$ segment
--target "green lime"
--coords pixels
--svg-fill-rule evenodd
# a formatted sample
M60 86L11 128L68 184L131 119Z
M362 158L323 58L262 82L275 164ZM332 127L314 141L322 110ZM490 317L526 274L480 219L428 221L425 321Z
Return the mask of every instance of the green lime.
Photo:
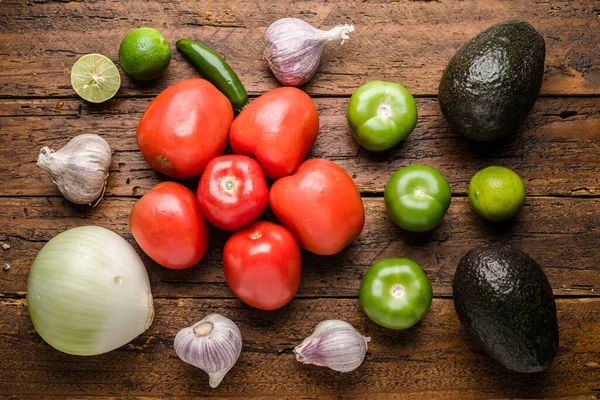
M85 100L94 103L100 103L108 100L114 96L120 87L121 81L119 72L115 64L107 57L101 54L92 53L83 56L76 61L71 70L71 84L76 93Z
M157 78L162 75L168 66L171 58L171 52L167 41L160 31L155 29L146 27L142 27L129 32L120 43L119 54L119 62L124 71L132 78L138 80L151 80Z
M469 200L476 213L487 220L494 221L502 221L514 217L518 215L525 202L526 196L526 188L521 178L514 172L508 168L497 166L491 166L477 172L472 178L469 184L468 193Z

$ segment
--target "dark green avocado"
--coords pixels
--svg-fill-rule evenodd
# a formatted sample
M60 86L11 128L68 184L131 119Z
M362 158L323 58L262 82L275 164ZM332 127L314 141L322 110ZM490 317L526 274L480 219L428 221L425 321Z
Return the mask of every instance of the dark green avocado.
M479 141L488 141L497 139L516 131L519 125L533 107L540 89L544 72L545 42L541 35L527 22L520 20L509 20L497 24L485 30L463 46L450 61L443 74L439 87L439 102L443 113L452 128L468 138Z
M461 322L471 338L488 354L499 363L510 370L525 373L539 372L549 367L557 353L559 337L555 302L550 284L542 269L533 259L523 252L505 244L491 243L472 249L461 259L453 279L453 298L456 311Z

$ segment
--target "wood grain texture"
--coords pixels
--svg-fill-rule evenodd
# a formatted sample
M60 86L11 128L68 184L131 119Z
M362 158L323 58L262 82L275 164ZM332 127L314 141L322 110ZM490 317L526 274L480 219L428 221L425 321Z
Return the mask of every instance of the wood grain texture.
M418 326L403 332L387 330L368 321L360 311L357 300L336 299L296 300L276 312L263 312L245 307L237 300L173 299L155 299L156 318L148 331L124 347L106 354L92 357L77 357L59 353L43 342L31 326L24 299L0 299L0 332L4 345L0 347L0 393L21 398L42 393L47 396L87 396L123 394L128 396L245 398L270 396L274 398L333 398L351 399L378 398L377 393L384 399L530 398L572 396L596 396L600 393L599 338L600 299L559 299L557 303L561 342L558 355L547 372L536 374L516 374L505 371L477 349L460 326L451 299L434 300L430 311ZM179 360L171 345L178 330L214 312L220 313L237 322L243 336L243 349L239 360L217 389L211 390L203 372ZM323 319L342 318L371 338L366 359L357 371L341 374L321 367L302 365L296 361L292 351Z
M474 214L466 198L460 197L453 200L444 222L435 230L427 234L418 235L405 232L395 226L388 216L382 198L364 198L366 225L359 239L338 255L325 257L303 252L303 275L298 297L356 297L362 276L374 262L393 257L409 257L422 266L430 278L436 296L450 296L452 276L461 257L474 246L491 241L505 240L531 255L544 268L556 295L598 295L600 286L597 261L600 242L600 199L529 198L517 221L501 224L487 223ZM76 207L59 197L38 198L0 198L0 241L10 243L11 249L4 251L0 250L0 265L7 261L11 266L10 271L0 271L0 293L14 295L25 291L28 272L35 255L48 240L64 230L80 225L97 225L109 228L129 240L136 248L139 254L143 254L134 241L127 226L128 215L136 199L132 198L111 198L102 200L96 208ZM162 297L233 297L223 277L221 252L228 235L213 228L209 252L199 265L183 271L174 271L160 267L144 256L144 261L148 269L154 295Z
M485 144L472 142L451 131L443 117L436 99L417 99L419 118L415 131L398 146L386 152L375 153L360 149L350 130L345 117L348 98L324 98L315 100L320 116L320 131L318 139L309 156L329 158L339 164L351 175L362 192L382 192L388 179L397 169L410 164L426 164L437 168L447 177L454 193L465 194L471 177L478 170L490 165L502 165L513 169L524 178L529 195L600 196L600 98L540 98L518 133L500 142ZM135 132L138 122L151 99L119 99L100 106L89 105L79 100L43 100L0 100L0 196L59 195L50 176L35 164L40 149L45 145L57 150L78 134L94 132L103 136L113 148L114 153L106 195L130 196L143 194L165 178L149 168L138 149L135 139ZM195 181L191 180L190 187L195 190Z
M0 5L0 97L74 96L68 73L75 60L85 53L100 52L117 61L119 44L129 29L147 25L160 29L172 45L173 57L170 68L162 79L150 84L137 84L124 76L119 96L152 95L184 77L198 74L174 49L174 41L186 36L203 42L225 55L251 94L257 94L278 86L263 59L263 36L267 27L277 19L290 16L299 17L322 29L349 22L356 24L356 31L343 47L333 43L325 50L319 72L304 88L312 95L349 95L361 84L374 79L390 80L403 84L416 95L435 95L441 73L450 59L461 46L485 28L506 19L521 18L533 24L545 38L547 48L546 69L542 91L544 95L600 94L599 36L591 33L600 29L599 12L593 1L531 0L506 3L500 0L431 2L427 1L380 2L312 1L291 2L277 1L214 1L136 0L124 2L35 1L5 0Z
M0 266L11 265L0 274L0 399L160 398L285 399L473 399L506 398L600 399L600 269L597 261L600 242L600 7L595 1L573 0L315 1L119 0L0 0L0 241L12 247L0 251ZM361 237L340 254L323 258L303 251L303 279L297 297L281 310L266 312L250 309L234 297L223 278L221 252L228 235L213 228L210 250L201 264L180 272L162 268L143 255L155 296L156 319L148 331L118 350L96 357L75 357L59 353L43 342L31 325L24 298L30 264L46 242L65 229L90 224L108 227L123 236L141 254L127 227L128 212L139 197L166 178L149 169L135 143L135 127L152 98L171 83L200 74L175 50L175 40L186 36L204 42L224 55L254 98L278 85L261 56L263 35L270 22L289 16L301 18L322 30L351 21L357 29L343 46L334 43L326 47L318 73L303 89L313 96L321 118L319 139L309 156L332 159L352 176L363 195L367 221ZM530 254L545 270L557 299L561 343L558 357L548 372L521 376L501 369L475 347L458 322L450 297L452 276L460 259L471 247L491 241L506 241ZM475 144L450 131L435 99L441 72L458 49L483 29L510 17L528 20L544 35L547 51L541 96L517 134L493 144ZM164 78L140 85L121 72L123 84L116 98L102 105L90 105L77 98L70 84L70 68L83 53L100 52L117 62L118 46L127 31L142 25L161 29L172 46L173 58ZM358 306L357 292L362 276L375 261L401 256L418 261L431 279L435 297L430 313L414 328L402 333L383 329L368 321ZM399 147L377 154L359 148L344 118L349 96L359 85L376 78L401 83L416 95L419 117L417 128ZM95 209L71 205L60 196L50 177L34 164L43 145L58 149L80 133L100 133L115 150L106 197ZM410 234L395 227L388 217L381 196L388 178L400 167L419 163L434 166L448 177L454 196L443 225L428 234ZM245 338L241 358L217 390L209 389L206 374L178 360L171 343L178 330L215 311L237 322ZM348 375L297 363L291 350L324 319L344 318L372 339L364 365ZM525 180L529 196L522 213L514 222L489 224L474 214L465 196L469 180L476 171L490 165L502 165L517 171ZM183 182L194 190L197 180Z

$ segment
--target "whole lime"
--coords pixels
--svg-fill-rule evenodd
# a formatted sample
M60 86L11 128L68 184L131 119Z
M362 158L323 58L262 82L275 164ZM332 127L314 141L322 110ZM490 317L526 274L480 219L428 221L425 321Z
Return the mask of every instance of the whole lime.
M494 221L502 221L517 216L520 212L526 200L526 189L523 181L518 174L507 168L498 166L491 166L477 172L472 178L469 184L468 193L468 197L471 204L476 213L487 220Z
M171 58L171 52L167 41L160 31L155 29L146 27L140 27L128 33L121 42L119 50L119 63L128 76L137 80L150 80L155 79L162 75L168 66Z

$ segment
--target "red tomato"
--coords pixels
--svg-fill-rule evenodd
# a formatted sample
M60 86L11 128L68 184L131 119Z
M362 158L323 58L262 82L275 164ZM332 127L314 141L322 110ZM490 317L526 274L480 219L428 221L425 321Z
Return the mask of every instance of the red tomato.
M360 194L353 180L341 167L330 161L322 159L310 159L300 165L293 175L279 179L272 185L270 193L270 206L281 223L292 231L302 247L316 254L323 255L331 255L339 252L359 236L364 226L364 208Z
M227 155L214 158L207 166L199 182L197 193L198 204L202 213L210 223L219 228L228 231L235 231L257 220L264 212L268 204L268 190L264 174L258 162L249 157L241 155Z
M198 78L191 78L177 83L164 90L152 101L142 117L137 128L137 143L147 162L152 168L170 177L178 179L186 179L200 174L211 159L221 154L227 145L228 133L233 117L233 109L228 99L214 86L206 80Z
M157 185L142 197L134 206L129 215L129 226L134 238L144 252L158 264L171 269L184 269L190 267L199 262L206 252L208 246L209 236L208 227L199 209L193 192L181 184L170 182L164 182Z
M231 289L238 298L250 306L265 310L271 310L281 307L290 301L297 291L299 285L301 273L301 257L299 245L291 232L284 227L267 221L259 221L233 234L225 244L223 255L224 275Z
M280 87L264 94L249 104L237 117L231 126L230 133L230 143L234 152L241 154L254 155L262 167L266 176L276 179L291 174L307 155L316 140L319 128L319 119L317 111L311 98L301 90L293 87Z

